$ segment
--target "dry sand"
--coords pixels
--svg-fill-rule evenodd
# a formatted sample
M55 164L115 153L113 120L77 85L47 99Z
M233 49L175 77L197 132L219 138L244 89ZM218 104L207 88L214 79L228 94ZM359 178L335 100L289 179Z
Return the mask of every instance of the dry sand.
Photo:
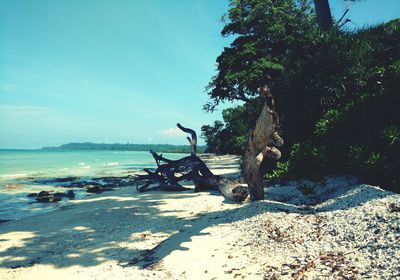
M86 199L73 201L53 212L19 220L0 224L0 279L211 279L396 279L400 277L400 247L400 214L395 206L400 206L400 196L368 185L358 185L349 178L330 179L314 190L294 182L268 189L265 201L243 205L230 203L217 193L194 193L190 191L175 193L152 192L146 193L137 193L132 186L99 195L91 195ZM238 158L230 156L208 158L207 163L215 173L232 175L238 172Z
M42 214L16 221L0 224L0 279L153 279L200 279L216 277L226 279L226 263L235 261L229 258L229 246L236 238L223 218L226 213L241 206L224 201L224 198L217 193L194 193L190 191L178 193L153 192L145 193L137 193L134 187L126 187L115 191L97 195L90 195L87 199L76 200L50 213ZM238 158L230 156L208 159L208 164L216 174L234 174L238 172Z

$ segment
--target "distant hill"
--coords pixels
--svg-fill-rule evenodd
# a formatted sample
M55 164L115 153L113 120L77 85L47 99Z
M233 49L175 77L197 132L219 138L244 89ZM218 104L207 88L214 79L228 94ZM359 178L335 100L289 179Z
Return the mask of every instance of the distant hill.
M190 145L181 145L159 144L117 144L119 143L112 144L96 143L86 142L84 143L72 143L64 144L60 146L56 147L43 147L42 150L108 150L131 151L147 151L152 150L157 152L170 153L190 153ZM204 146L198 146L197 149L198 153L203 153L206 147Z

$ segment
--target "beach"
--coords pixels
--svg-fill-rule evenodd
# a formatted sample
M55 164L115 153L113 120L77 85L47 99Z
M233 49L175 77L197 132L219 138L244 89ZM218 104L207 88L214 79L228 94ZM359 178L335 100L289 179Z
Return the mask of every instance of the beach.
M400 195L385 191L377 187L362 184L351 178L326 178L324 185L312 190L306 189L297 182L291 182L266 188L266 200L248 204L238 204L227 201L217 192L205 192L195 193L191 190L177 193L155 192L138 193L133 186L122 187L102 194L94 194L82 199L72 200L52 211L0 224L0 279L263 279L400 279L400 269L398 262L400 255L400 210ZM217 156L204 159L214 173L229 176L238 176L240 158L233 156Z
M369 279L400 280L400 0L374 1L293 0L149 1L45 1L0 1L0 280L181 280L348 280Z
M129 177L140 172L144 168L154 168L156 165L151 155L148 151L70 150L48 150L44 149L32 150L8 150L0 149L0 220L12 220L35 215L39 212L49 212L62 205L67 204L68 200L64 199L58 203L37 204L33 198L28 197L29 194L44 191L63 193L73 190L76 200L87 196L85 186L95 186L99 183L110 183L114 186L128 183ZM183 154L170 153L166 155L172 159L179 159Z

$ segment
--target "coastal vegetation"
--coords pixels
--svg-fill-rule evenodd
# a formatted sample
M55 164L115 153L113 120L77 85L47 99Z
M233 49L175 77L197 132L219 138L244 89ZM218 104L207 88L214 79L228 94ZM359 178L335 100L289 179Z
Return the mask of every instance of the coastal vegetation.
M264 170L266 179L296 179L300 178L319 179L326 175L357 175L369 183L378 184L395 191L400 191L399 169L400 161L400 19L351 31L345 23L349 21L343 18L322 28L312 5L308 5L306 1L239 0L231 2L230 9L224 17L225 25L221 33L225 36L231 36L235 39L217 58L217 73L206 89L211 100L203 107L207 111L213 112L221 102L236 101L242 104L222 111L223 120L202 127L202 134L207 144L206 151L221 154L244 154L249 136L254 127L263 103L256 89L267 84L273 93L280 118L280 130L286 144L281 148L282 157L277 163L269 161Z

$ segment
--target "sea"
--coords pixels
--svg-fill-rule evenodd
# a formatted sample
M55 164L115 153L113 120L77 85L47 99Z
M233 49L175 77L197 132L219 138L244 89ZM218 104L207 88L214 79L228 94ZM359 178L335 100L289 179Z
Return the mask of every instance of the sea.
M19 219L37 214L54 210L64 205L69 203L69 199L64 199L60 202L54 203L37 203L34 199L27 197L28 194L45 190L48 191L63 192L67 190L60 186L37 183L42 179L73 177L78 177L85 180L85 178L132 175L144 168L155 168L155 162L151 154L145 151L110 151L106 150L96 151L92 150L88 151L58 150L10 150L0 149L0 222L11 220ZM165 153L164 156L171 159L178 159L186 155L180 154ZM77 189L76 191L76 200L87 196L86 191Z

